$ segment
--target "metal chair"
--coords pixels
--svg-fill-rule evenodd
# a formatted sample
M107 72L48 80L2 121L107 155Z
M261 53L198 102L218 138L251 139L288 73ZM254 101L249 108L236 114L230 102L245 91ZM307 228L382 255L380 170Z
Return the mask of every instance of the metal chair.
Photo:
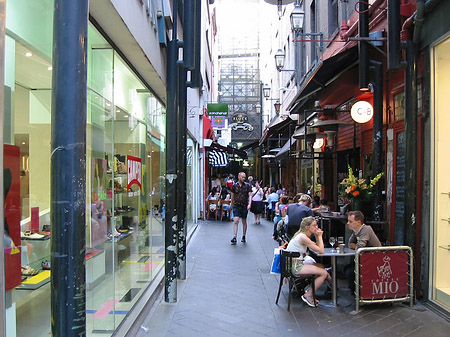
M227 214L226 217L230 222L231 220L231 200L222 200L221 203L221 222L225 213Z
M288 294L288 306L287 310L290 311L290 306L293 288L296 287L296 281L304 280L308 282L312 288L313 297L314 303L316 303L315 296L315 288L314 283L315 279L315 275L294 275L292 272L292 262L293 258L299 258L301 253L297 252L288 251L281 249L280 252L280 264L281 270L279 287L276 302L277 305L279 299L284 279L287 278L288 280L289 291ZM300 291L300 289L296 289L294 290Z

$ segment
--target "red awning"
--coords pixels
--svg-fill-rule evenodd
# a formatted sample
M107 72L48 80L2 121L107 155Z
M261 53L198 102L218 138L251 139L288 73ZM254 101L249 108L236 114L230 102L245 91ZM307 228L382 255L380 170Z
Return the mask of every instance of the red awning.
M206 139L212 139L214 133L211 125L211 121L208 117L204 116L203 117L203 138Z

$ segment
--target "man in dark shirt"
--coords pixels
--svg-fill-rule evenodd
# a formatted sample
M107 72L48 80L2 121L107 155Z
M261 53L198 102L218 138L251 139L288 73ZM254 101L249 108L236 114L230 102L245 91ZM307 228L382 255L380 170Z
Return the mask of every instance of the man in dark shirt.
M313 211L307 206L310 204L311 200L310 196L306 194L300 194L302 195L297 195L298 203L295 203L288 206L286 213L288 215L287 234L291 237L297 232L300 227L301 222L305 217L309 216L313 216Z
M245 172L240 172L238 176L238 182L232 186L231 203L231 207L233 210L234 217L233 220L233 233L234 235L230 243L234 246L237 242L237 238L236 240L238 230L239 220L241 217L243 226L243 234L241 242L246 242L247 221L247 217L248 211L251 207L252 197L252 190L250 185L245 182L246 176Z

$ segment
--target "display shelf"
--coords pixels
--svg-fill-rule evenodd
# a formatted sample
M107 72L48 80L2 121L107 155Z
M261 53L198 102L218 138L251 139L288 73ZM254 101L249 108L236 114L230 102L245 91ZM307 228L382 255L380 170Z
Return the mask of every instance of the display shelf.
M37 289L50 282L50 278L51 274L50 270L44 270L36 275L28 278L22 282L23 283L14 289L25 290L33 290Z
M44 236L40 238L36 237L28 236L21 236L21 239L24 240L41 241L49 240L51 237L51 235L43 234L40 235L44 235ZM38 234L40 233L35 233Z
M86 254L85 256L85 260L87 261L92 258L96 256L97 255L101 254L104 251L102 250L94 250L91 252Z

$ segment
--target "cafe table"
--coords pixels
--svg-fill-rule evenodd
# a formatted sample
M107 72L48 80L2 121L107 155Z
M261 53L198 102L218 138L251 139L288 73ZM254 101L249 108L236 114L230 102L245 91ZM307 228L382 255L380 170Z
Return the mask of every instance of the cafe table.
M332 302L334 306L337 306L337 265L336 260L338 257L353 256L355 255L355 250L346 247L343 254L339 252L339 248L335 249L329 248L324 248L324 251L325 250L323 254L315 253L317 256L322 257L329 257L331 258L332 270Z

